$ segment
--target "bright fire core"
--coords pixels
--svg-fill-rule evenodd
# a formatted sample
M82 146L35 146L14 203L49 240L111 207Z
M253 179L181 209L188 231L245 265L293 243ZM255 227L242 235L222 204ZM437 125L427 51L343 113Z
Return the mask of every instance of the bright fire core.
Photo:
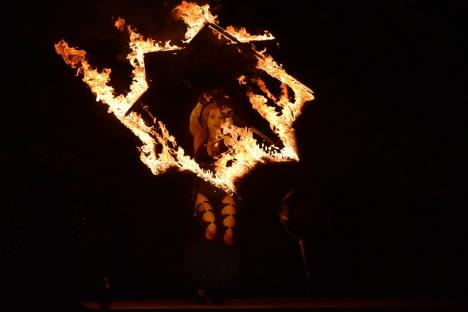
M271 34L251 35L243 28L239 29L229 26L224 29L219 27L217 17L211 14L208 5L200 6L196 4L184 1L173 9L174 18L182 20L187 26L183 46L172 45L170 41L158 42L151 38L145 38L139 34L120 17L114 24L119 30L128 32L131 52L126 56L132 67L132 81L129 92L124 95L115 96L114 88L109 84L111 69L97 70L88 63L85 51L70 47L64 39L55 44L56 51L70 67L74 68L95 95L97 100L109 106L109 111L141 140L140 157L143 162L155 175L163 173L170 167L192 171L198 176L229 193L236 192L235 182L253 168L257 163L267 161L298 161L294 129L291 125L300 114L304 104L314 99L313 91L291 76L265 52L256 52L257 63L256 67L281 83L281 96L275 97L263 81L257 78L239 77L239 84L246 85L248 80L257 85L263 94L257 94L250 89L245 92L253 108L269 122L270 127L282 142L282 147L271 146L266 148L254 138L253 133L249 128L243 128L230 124L223 125L223 131L230 139L227 143L228 151L224 153L216 160L214 172L203 170L195 160L184 152L170 133L162 120L156 119L154 125L148 125L139 113L132 111L129 115L125 114L148 89L144 58L145 53L183 50L198 33L207 25L218 35L234 42L249 42L275 39ZM270 100L279 110L266 103ZM288 88L294 93L291 98L288 94Z

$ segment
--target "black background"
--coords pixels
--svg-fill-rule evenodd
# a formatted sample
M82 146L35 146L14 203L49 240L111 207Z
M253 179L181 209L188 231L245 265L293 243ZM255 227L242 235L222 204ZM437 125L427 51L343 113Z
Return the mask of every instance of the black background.
M269 47L272 55L291 74L315 91L316 99L307 105L295 124L301 163L262 165L244 179L241 190L246 205L243 242L245 272L234 294L241 296L289 296L302 293L301 263L294 245L285 234L276 217L279 201L289 189L297 189L307 207L317 207L331 215L331 235L317 237L310 227L305 233L319 242L312 250L318 261L312 268L316 275L310 295L420 297L462 298L467 276L466 223L466 174L462 167L467 158L466 38L462 21L462 5L455 2L430 5L424 1L380 1L366 2L336 1L224 1L212 1L222 25L241 25L254 33L269 29L280 45ZM120 92L130 84L130 68L125 61L127 37L113 28L113 20L120 15L145 35L166 40L181 30L168 31L164 13L176 2L140 1L101 1L97 3L24 3L16 8L12 41L6 40L6 87L3 100L2 197L2 235L7 289L29 300L60 297L71 302L98 297L104 275L110 278L114 299L184 297L185 293L177 273L177 261L190 214L187 209L192 175L172 172L156 177L138 160L137 139L114 118L55 52L53 44L62 39L86 51L93 65L113 68L112 82ZM185 117L169 116L169 123L185 125L190 107L180 108ZM304 222L315 228L321 225L309 213ZM188 133L181 133L181 145L190 143Z

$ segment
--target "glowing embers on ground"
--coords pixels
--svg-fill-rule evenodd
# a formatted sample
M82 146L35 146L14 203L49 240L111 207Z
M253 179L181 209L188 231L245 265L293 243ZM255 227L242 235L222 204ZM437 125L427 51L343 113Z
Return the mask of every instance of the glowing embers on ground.
M217 17L211 14L208 5L200 6L194 3L184 1L173 10L174 18L182 20L187 26L182 46L172 45L170 41L158 42L151 38L145 38L139 34L120 17L114 24L121 31L126 30L130 37L129 45L131 51L127 57L133 69L130 90L126 95L115 96L114 88L109 84L111 69L97 70L87 62L85 51L70 47L66 41L62 40L55 44L56 51L70 67L77 69L77 75L82 75L84 81L96 96L96 100L108 105L111 112L142 141L140 157L155 175L165 172L169 167L176 167L182 170L190 170L205 180L230 193L235 192L235 182L258 163L266 160L275 161L285 161L298 160L294 130L292 126L295 119L300 115L303 105L314 98L312 91L290 75L265 52L258 52L252 44L251 48L256 58L256 68L281 83L281 94L278 98L274 96L261 78L242 76L238 78L239 84L245 88L245 93L254 109L267 120L272 130L282 142L282 146L272 146L266 147L255 139L251 129L238 127L232 124L224 124L222 128L225 135L230 139L225 142L229 150L216 159L215 172L206 171L200 168L199 164L180 147L163 122L156 117L153 125L148 125L139 113L134 111L126 113L148 89L144 58L145 53L164 51L176 51L184 49L197 34L207 25L221 39L234 43L275 39L271 34L251 35L243 28L237 30L229 25L225 30L218 25ZM257 94L254 89L260 90L263 94Z

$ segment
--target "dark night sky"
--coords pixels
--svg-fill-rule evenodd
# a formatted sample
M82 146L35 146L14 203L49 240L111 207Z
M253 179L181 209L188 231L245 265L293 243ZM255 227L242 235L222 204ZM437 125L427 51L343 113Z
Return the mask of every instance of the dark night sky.
M299 279L300 265L294 255L295 249L279 227L275 210L282 196L290 189L296 189L308 205L330 212L332 233L318 243L315 292L330 295L363 296L421 296L460 298L467 277L466 220L466 174L462 167L467 158L466 59L466 33L462 24L462 7L455 2L430 5L423 1L374 1L370 2L330 1L287 1L226 1L218 8L221 25L242 25L252 32L267 29L278 38L279 46L268 47L272 55L291 74L314 90L317 99L306 106L296 125L301 162L297 164L265 165L260 167L245 178L241 190L245 203L245 274L240 294L250 296L292 294ZM186 201L190 196L191 174L171 173L155 178L140 161L136 148L138 141L111 116L53 50L53 43L63 39L87 51L92 63L100 67L112 67L114 84L123 91L129 83L129 67L122 58L126 53L126 37L113 28L114 17L123 17L143 34L160 38L170 38L161 10L168 7L157 1L129 1L77 3L72 9L67 2L26 4L15 11L14 41L7 46L8 66L13 66L13 76L3 74L13 85L7 85L3 111L4 141L1 155L4 168L2 227L5 219L2 252L6 252L9 288L16 292L37 295L62 290L74 299L91 298L97 294L102 276L110 275L115 297L168 297L179 293L180 281L174 278L175 263L187 223ZM305 220L307 235L314 236L317 220Z

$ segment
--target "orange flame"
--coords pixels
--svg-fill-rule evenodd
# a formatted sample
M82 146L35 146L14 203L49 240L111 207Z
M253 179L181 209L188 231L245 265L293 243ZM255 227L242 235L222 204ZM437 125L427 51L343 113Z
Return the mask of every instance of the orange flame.
M275 37L267 31L262 35L252 35L247 32L246 28L242 27L237 30L232 26L229 26L225 28L226 32L232 35L237 38L240 42L247 42L256 41L271 40L275 39Z
M173 9L173 15L176 20L182 20L187 26L187 30L185 34L185 39L184 43L189 43L207 23L217 23L216 17L211 14L209 10L209 5L199 6L194 3L182 1L182 3Z
M169 167L176 167L182 170L190 170L203 179L231 194L236 191L235 182L257 164L266 160L277 161L298 160L293 124L294 120L300 115L303 105L314 98L311 90L291 76L268 55L255 51L257 56L257 68L281 82L281 96L276 98L261 79L253 79L264 95L257 94L249 89L246 93L252 106L269 122L272 131L276 132L283 145L282 149L276 146L265 147L255 139L250 129L237 127L231 124L223 124L222 130L226 137L225 143L230 149L216 160L214 172L202 170L194 159L187 155L167 129L164 123L158 119L153 126L148 126L138 113L132 112L126 117L125 113L147 90L144 54L159 51L176 51L185 48L170 44L170 41L159 43L150 38L145 38L129 26L126 27L124 19L120 18L115 23L116 28L122 31L126 29L130 37L130 52L127 57L133 68L132 72L133 78L130 90L126 95L116 95L113 87L109 85L111 69L104 68L101 72L94 68L87 61L85 51L70 47L63 39L55 45L56 51L70 67L77 68L77 73L96 95L96 100L108 105L110 114L112 113L141 140L140 157L155 175L165 172ZM211 15L208 5L200 6L196 4L184 1L173 10L174 17L183 21L187 26L184 43L188 44L205 25L217 24L216 16ZM274 38L271 34L251 35L243 28L237 31L229 25L224 32L241 42L247 42L259 40L270 40ZM241 85L248 86L247 76L242 76L237 79ZM281 114L277 112L273 106L267 105L268 99L281 110ZM288 86L294 94L294 102L289 99Z

